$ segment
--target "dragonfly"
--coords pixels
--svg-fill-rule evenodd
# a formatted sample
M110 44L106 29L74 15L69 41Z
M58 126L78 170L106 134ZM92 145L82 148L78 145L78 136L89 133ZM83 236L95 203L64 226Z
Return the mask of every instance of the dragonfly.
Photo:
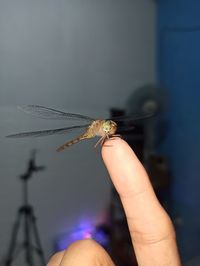
M99 143L102 145L108 139L119 136L121 135L116 134L118 127L117 123L124 120L128 119L134 121L152 116L151 114L138 114L132 115L128 117L122 116L114 118L115 121L108 119L94 119L90 117L80 114L68 113L54 109L38 105L27 105L25 106L21 106L18 108L26 113L45 119L66 120L75 120L84 121L85 124L68 127L35 131L16 133L5 137L12 138L39 137L58 134L66 134L70 132L74 131L78 129L84 129L84 132L76 137L58 147L57 150L58 152L62 151L71 146L83 140L92 138L96 137L100 137L100 138L95 145L95 148Z

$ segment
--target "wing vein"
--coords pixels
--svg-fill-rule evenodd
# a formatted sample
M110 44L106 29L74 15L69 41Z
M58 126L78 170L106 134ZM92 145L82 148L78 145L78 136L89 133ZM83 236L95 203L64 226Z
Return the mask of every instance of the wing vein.
M18 108L24 112L31 115L39 117L45 119L49 119L64 120L68 119L69 120L81 120L89 122L91 122L95 120L87 116L79 114L69 113L63 112L55 109L49 108L43 106L35 105L27 105L25 106L19 106Z
M13 134L6 136L8 138L16 138L33 137L39 137L58 134L63 134L74 131L75 130L85 128L89 126L87 125L79 125L77 126L76 126L61 128L47 130L33 131L28 132L24 132Z

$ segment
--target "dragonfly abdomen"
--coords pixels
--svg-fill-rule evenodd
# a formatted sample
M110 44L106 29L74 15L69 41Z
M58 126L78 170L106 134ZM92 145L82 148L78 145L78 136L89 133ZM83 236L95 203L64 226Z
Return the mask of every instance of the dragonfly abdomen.
M67 142L61 146L56 150L59 152L64 150L64 149L69 147L81 141L82 140L95 137L97 135L92 134L94 133L90 131L90 126L85 133Z
M72 145L77 143L82 140L86 138L84 133L83 135L81 135L69 141L62 145L58 148L57 149L58 152L65 150L64 149L69 147L72 146Z

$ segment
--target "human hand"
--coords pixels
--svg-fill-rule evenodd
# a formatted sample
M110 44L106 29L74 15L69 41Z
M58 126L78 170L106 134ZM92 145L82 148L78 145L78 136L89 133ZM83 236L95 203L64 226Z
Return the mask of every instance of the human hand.
M102 152L102 156L111 178L114 185L119 194L127 219L128 224L133 246L139 266L180 266L181 264L177 248L175 233L171 220L157 199L145 170L132 150L125 141L119 138L109 140L103 145ZM47 265L50 266L91 266L98 266L102 265L109 266L114 266L114 264L109 256L103 248L93 240L82 240L74 243L65 251L55 254L51 259Z

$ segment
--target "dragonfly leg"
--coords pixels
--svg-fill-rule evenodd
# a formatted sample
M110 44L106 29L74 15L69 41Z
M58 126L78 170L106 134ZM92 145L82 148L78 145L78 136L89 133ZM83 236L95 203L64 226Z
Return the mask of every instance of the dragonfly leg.
M107 138L108 140L109 138L109 136L107 135L105 136L101 139L100 145L101 144L102 147L105 142Z
M99 142L102 146L104 142L106 137L104 136L102 136L97 142L94 147L96 148L99 144Z
M122 138L122 136L118 134L116 134L109 136L107 133L106 135L101 137L97 142L94 147L96 148L100 143L101 147L104 143L106 139L111 139L115 137L119 137Z

